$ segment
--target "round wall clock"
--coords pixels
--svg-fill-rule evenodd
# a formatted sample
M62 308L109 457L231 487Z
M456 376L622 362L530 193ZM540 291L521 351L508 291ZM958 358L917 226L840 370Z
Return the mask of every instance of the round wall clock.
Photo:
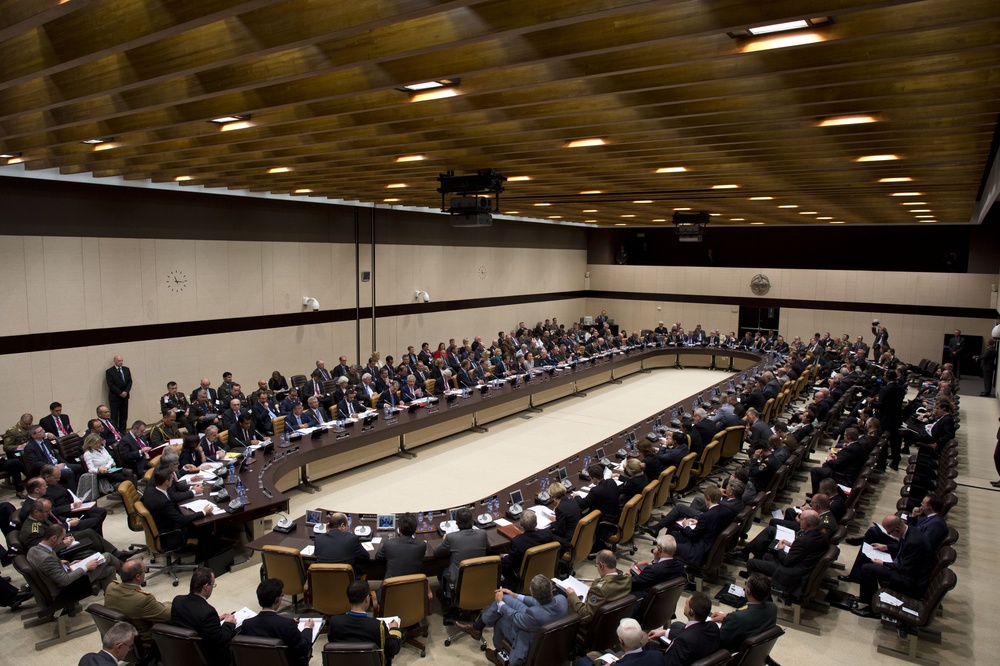
M181 270L173 270L167 274L166 281L169 289L174 292L182 292L187 286L188 281L186 276Z

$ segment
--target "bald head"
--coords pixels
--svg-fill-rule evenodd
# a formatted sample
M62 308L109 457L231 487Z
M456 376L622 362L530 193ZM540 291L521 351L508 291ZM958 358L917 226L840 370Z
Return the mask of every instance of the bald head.
M802 528L807 530L816 528L819 524L819 514L813 510L804 510L801 515L800 520L800 524Z

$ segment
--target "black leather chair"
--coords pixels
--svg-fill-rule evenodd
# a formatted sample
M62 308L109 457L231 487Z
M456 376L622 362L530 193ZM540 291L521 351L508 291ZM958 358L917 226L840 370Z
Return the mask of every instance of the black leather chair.
M571 612L564 617L542 626L536 632L529 649L524 666L549 666L555 664L566 663L571 658L575 637L579 628L581 618L578 614ZM507 645L508 654L512 646Z
M196 631L166 624L155 624L151 630L153 638L159 650L164 664L191 666L211 666L205 656L201 648L202 640Z
M721 666L730 663L734 656L728 650L720 649L715 652L694 662L691 662L691 666Z
M128 617L123 613L117 610L109 608L101 604L93 603L88 606L86 610L92 616L100 634L103 639L106 632L118 622L129 622ZM138 662L142 654L142 646L138 645L138 637L132 649L127 654L122 661L133 664Z
M382 666L382 653L377 645L367 642L342 642L334 643L330 642L324 646L322 654L322 666Z
M235 666L290 666L290 660L288 646L280 639L237 635L233 638L231 645Z
M578 655L583 655L592 651L602 651L616 646L618 642L617 630L620 620L630 617L638 602L634 595L629 594L614 600L608 601L597 608L584 629L577 634L576 642Z
M731 662L733 666L765 666L769 655L775 643L784 633L784 629L776 625L774 627L744 639L743 643Z
M687 584L686 578L682 576L652 586L647 592L640 604L638 612L638 619L643 630L647 632L668 625L675 613L678 601Z
M97 626L89 624L72 630L68 630L69 612L76 609L79 601L94 594L89 580L86 576L76 579L70 586L63 588L55 598L51 595L46 584L29 563L24 555L17 555L13 561L15 569L21 573L33 592L36 610L22 615L24 629L30 628L55 621L54 636L35 643L35 649L40 650L64 642L68 639L93 631Z

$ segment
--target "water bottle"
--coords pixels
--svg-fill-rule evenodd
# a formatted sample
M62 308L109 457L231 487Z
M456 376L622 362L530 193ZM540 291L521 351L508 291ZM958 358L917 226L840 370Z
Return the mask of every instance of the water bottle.
M352 518L351 514L347 514L347 519L349 531L351 530L352 522Z
M422 512L417 512L416 516L418 525L417 528L420 533L424 530L424 517Z
M235 483L236 479L235 468L234 464L230 463L228 468L229 476L229 483Z
M384 405L384 409L385 419L389 419L391 415L391 409L392 409L388 402Z

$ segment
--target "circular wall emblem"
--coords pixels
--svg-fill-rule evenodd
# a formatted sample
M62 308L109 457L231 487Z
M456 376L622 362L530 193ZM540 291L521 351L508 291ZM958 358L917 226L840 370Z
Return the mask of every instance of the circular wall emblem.
M755 295L762 296L768 293L771 287L770 281L766 275L761 274L757 274L750 280L750 288Z

